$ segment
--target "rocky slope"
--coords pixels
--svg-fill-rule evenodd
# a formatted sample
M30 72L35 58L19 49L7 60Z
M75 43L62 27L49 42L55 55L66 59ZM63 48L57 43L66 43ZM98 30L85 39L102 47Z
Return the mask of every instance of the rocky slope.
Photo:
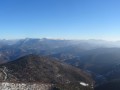
M34 55L28 55L13 61L0 65L0 79L2 83L2 81L9 82L22 82L26 83L30 82L34 83L38 82L43 83L54 84L58 87L61 88L64 84L64 88L70 87L72 84L73 90L74 90L75 87L81 88L85 87L91 90L92 88L93 81L88 74L79 69L73 67L69 65L62 63L61 63L57 61L52 58L46 57L42 57Z

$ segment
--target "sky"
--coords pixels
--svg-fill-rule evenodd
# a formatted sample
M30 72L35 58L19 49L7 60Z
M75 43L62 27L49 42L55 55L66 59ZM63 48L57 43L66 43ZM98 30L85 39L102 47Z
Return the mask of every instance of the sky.
M94 39L115 40L120 40L120 0L0 0L0 39L10 39L31 38L42 38L71 39Z

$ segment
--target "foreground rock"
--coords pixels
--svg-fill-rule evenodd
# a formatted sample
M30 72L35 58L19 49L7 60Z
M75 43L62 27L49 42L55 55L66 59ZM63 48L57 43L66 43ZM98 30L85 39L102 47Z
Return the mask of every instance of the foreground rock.
M42 57L34 55L28 55L14 61L13 61L0 65L0 81L3 82L7 82L5 83L1 83L1 87L10 88L12 87L13 89L3 89L4 90L14 90L15 87L16 88L21 88L18 90L48 90L50 86L49 85L53 85L54 83L54 86L55 90L63 90L62 88L64 88L64 90L79 90L79 89L84 90L92 90L93 82L93 81L89 75L81 70L71 66L57 61L53 58L47 57ZM22 84L23 83L37 83L43 83L43 85L41 84L40 85L38 84L28 85L30 84ZM44 83L50 84L48 85L47 86L45 85L44 87ZM6 83L8 82L17 82L15 83ZM37 88L35 89L29 89L30 87L33 88ZM40 89L42 88L47 88L45 89ZM86 85L82 85L85 84L87 84L87 87ZM22 89L22 88L26 88L27 89ZM79 82L84 82L81 84L82 83ZM22 83L20 84L18 83ZM1 88L0 90L2 90ZM57 88L59 89L56 89ZM87 88L89 89L86 89ZM16 90L18 89L15 89Z
M14 83L8 82L10 83L6 82L0 82L0 90L48 90L52 89L52 85L48 84L43 84L33 83L35 84L31 83L25 83L27 84L23 83Z

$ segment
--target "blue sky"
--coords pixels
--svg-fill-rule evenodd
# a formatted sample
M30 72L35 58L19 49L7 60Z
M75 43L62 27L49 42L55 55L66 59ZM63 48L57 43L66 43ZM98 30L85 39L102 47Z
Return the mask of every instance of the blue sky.
M120 0L0 0L0 39L10 39L27 38L25 37L34 38L42 38L46 37L51 38L72 39L95 39L116 40L120 40Z

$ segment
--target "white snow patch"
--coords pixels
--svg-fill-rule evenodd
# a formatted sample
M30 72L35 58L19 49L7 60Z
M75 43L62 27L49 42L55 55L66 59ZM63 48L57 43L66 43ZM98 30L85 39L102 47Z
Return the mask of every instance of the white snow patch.
M85 86L89 86L89 84L82 82L80 82L80 85Z

